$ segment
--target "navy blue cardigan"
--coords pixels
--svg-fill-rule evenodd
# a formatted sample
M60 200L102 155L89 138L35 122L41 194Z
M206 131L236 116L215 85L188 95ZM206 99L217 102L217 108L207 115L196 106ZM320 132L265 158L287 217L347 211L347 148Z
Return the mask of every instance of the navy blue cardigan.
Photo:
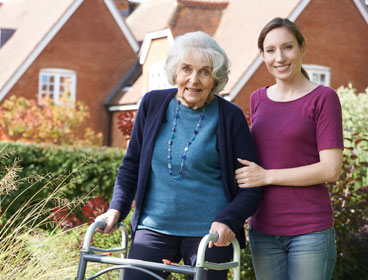
M166 113L169 102L178 91L176 89L156 90L145 94L138 111L127 152L119 168L114 188L113 197L109 208L119 210L121 214L120 220L124 219L128 214L131 208L132 202L135 198L135 208L131 223L133 235L136 229L143 205L144 197L147 190L148 180L150 174L151 162L154 144L161 124L166 121ZM244 224L245 220L254 214L263 196L263 188L257 188L241 189L237 187L234 175L235 169L241 166L236 159L241 158L256 162L258 161L256 155L251 136L243 113L240 108L218 96L219 110L219 119L217 133L217 148L219 155L222 174L222 182L226 196L229 202L228 206L216 216L215 221L228 225L236 235L241 247L245 246Z

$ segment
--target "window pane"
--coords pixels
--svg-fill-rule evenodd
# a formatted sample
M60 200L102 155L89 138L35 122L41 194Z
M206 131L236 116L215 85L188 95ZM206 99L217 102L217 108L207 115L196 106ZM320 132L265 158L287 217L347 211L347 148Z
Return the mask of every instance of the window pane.
M41 97L46 97L53 98L54 94L54 88L53 83L54 79L53 76L47 75L42 75L41 78L41 87L42 91L41 93Z
M148 91L156 89L171 88L169 87L173 87L168 83L166 73L164 69L164 65L162 61L152 65L149 70Z
M65 76L61 76L60 79L60 93L59 91L60 96L67 94L70 98L71 90L72 77Z
M47 75L43 75L42 74L41 79L42 84L46 83L48 80L48 76Z

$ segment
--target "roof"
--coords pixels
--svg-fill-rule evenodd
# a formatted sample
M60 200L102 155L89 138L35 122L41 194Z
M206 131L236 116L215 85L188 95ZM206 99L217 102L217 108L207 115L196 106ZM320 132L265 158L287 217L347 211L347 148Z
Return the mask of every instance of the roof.
M176 0L156 0L152 1L148 1L140 4L126 20L127 24L132 31L137 41L143 41L147 33L152 32L163 30L168 28L171 19L176 10L177 6Z
M16 29L13 35L0 50L0 102L38 56L57 33L74 13L83 2L88 0L13 0L4 2L0 7L0 28ZM139 47L132 34L122 18L113 1L114 0L103 0L110 12L134 51L138 53Z
M225 0L154 0L141 3L127 19L126 22L134 34L135 38L140 41L144 39L147 33L157 32L169 28L173 23L173 17L177 16L177 10L182 11L179 5L185 5L185 7L198 8L208 7L221 9L221 17L215 31L212 35L216 40L225 50L231 62L231 71L228 83L224 91L228 93L234 88L241 77L257 58L258 54L258 50L256 44L258 34L263 26L271 19L276 16L287 17L294 11L300 10L311 0L280 0L276 2L272 0L259 0L255 1L233 0L229 1ZM137 100L141 99L141 90L137 83L131 86L129 95L138 94ZM198 23L198 17L195 22L200 30L211 32L203 29L203 25ZM272 7L272 9L266 9L263 7ZM138 83L142 86L142 80ZM119 102L123 102L122 98Z
M262 63L262 60L258 50L257 43L258 34L266 23L275 17L286 17L293 21L295 21L312 0L260 0L254 1L234 0L148 0L139 5L127 19L126 22L137 40L142 41L147 33L157 32L171 28L173 34L178 36L176 26L173 22L180 13L186 13L192 16L197 16L192 10L211 6L212 10L215 7L222 9L219 20L217 17L215 21L219 21L215 32L212 34L211 30L203 30L203 25L198 24L198 17L191 21L193 25L197 25L193 29L198 28L212 35L216 40L225 50L231 62L231 71L229 77L229 81L222 93L229 94L229 99L233 100L254 73ZM141 76L137 82L131 85L129 93L129 102L133 102L132 96L136 95L137 103L142 98L142 86L144 83ZM368 23L368 18L367 7L362 0L353 0L366 22ZM180 22L180 27L184 30L183 25L189 21ZM126 104L123 97L119 104ZM140 53L146 55L145 51ZM187 9L192 9L190 13Z
M230 100L236 95L245 83L241 83L244 75L248 72L249 75L254 73L254 72L262 62L257 45L258 36L261 30L269 21L275 17L289 18L290 20L294 21L309 3L311 0L279 0L276 2L272 0L244 1L240 0L234 0L230 4L225 12L217 32L214 37L226 51L232 64L229 80L225 90L230 93ZM265 9L265 7L273 7L269 9Z
M147 89L147 84L145 79L144 70L148 68L152 63L160 61L166 57L166 52L173 43L173 37L170 29L166 29L159 31L146 33L139 55L140 56L139 63L140 68L136 65L131 69L131 73L127 73L121 82L110 95L110 97L105 100L105 105L108 105L110 111L114 111L137 110L139 104ZM153 45L159 41L164 40L168 43L159 46L160 55L154 55L155 57L152 61L146 62L149 50L156 49Z

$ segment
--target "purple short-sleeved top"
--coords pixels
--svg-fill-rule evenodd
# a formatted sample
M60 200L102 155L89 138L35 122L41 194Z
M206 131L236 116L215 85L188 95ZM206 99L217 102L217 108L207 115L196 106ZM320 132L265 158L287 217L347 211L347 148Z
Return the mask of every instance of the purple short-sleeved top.
M251 118L252 124L251 131L259 157L261 165L266 169L277 169L297 167L319 162L319 151L329 148L343 148L343 137L341 107L339 99L335 91L328 87L319 86L301 98L286 102L279 102L273 101L267 97L266 87L256 90L251 97ZM334 222L332 207L328 189L324 184L303 187L271 185L265 188L263 201L251 221L251 226L263 233L283 236L303 234L332 227Z

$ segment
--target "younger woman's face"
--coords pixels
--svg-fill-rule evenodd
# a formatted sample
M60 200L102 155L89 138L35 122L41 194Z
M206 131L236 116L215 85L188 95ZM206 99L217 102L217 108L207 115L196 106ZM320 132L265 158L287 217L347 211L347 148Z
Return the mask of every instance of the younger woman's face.
M301 74L302 58L304 51L304 47L300 48L300 47L293 33L292 33L285 27L280 28L276 28L268 32L266 36L263 43L263 51L264 52L260 51L266 66L269 72L278 80L291 80L297 76Z

